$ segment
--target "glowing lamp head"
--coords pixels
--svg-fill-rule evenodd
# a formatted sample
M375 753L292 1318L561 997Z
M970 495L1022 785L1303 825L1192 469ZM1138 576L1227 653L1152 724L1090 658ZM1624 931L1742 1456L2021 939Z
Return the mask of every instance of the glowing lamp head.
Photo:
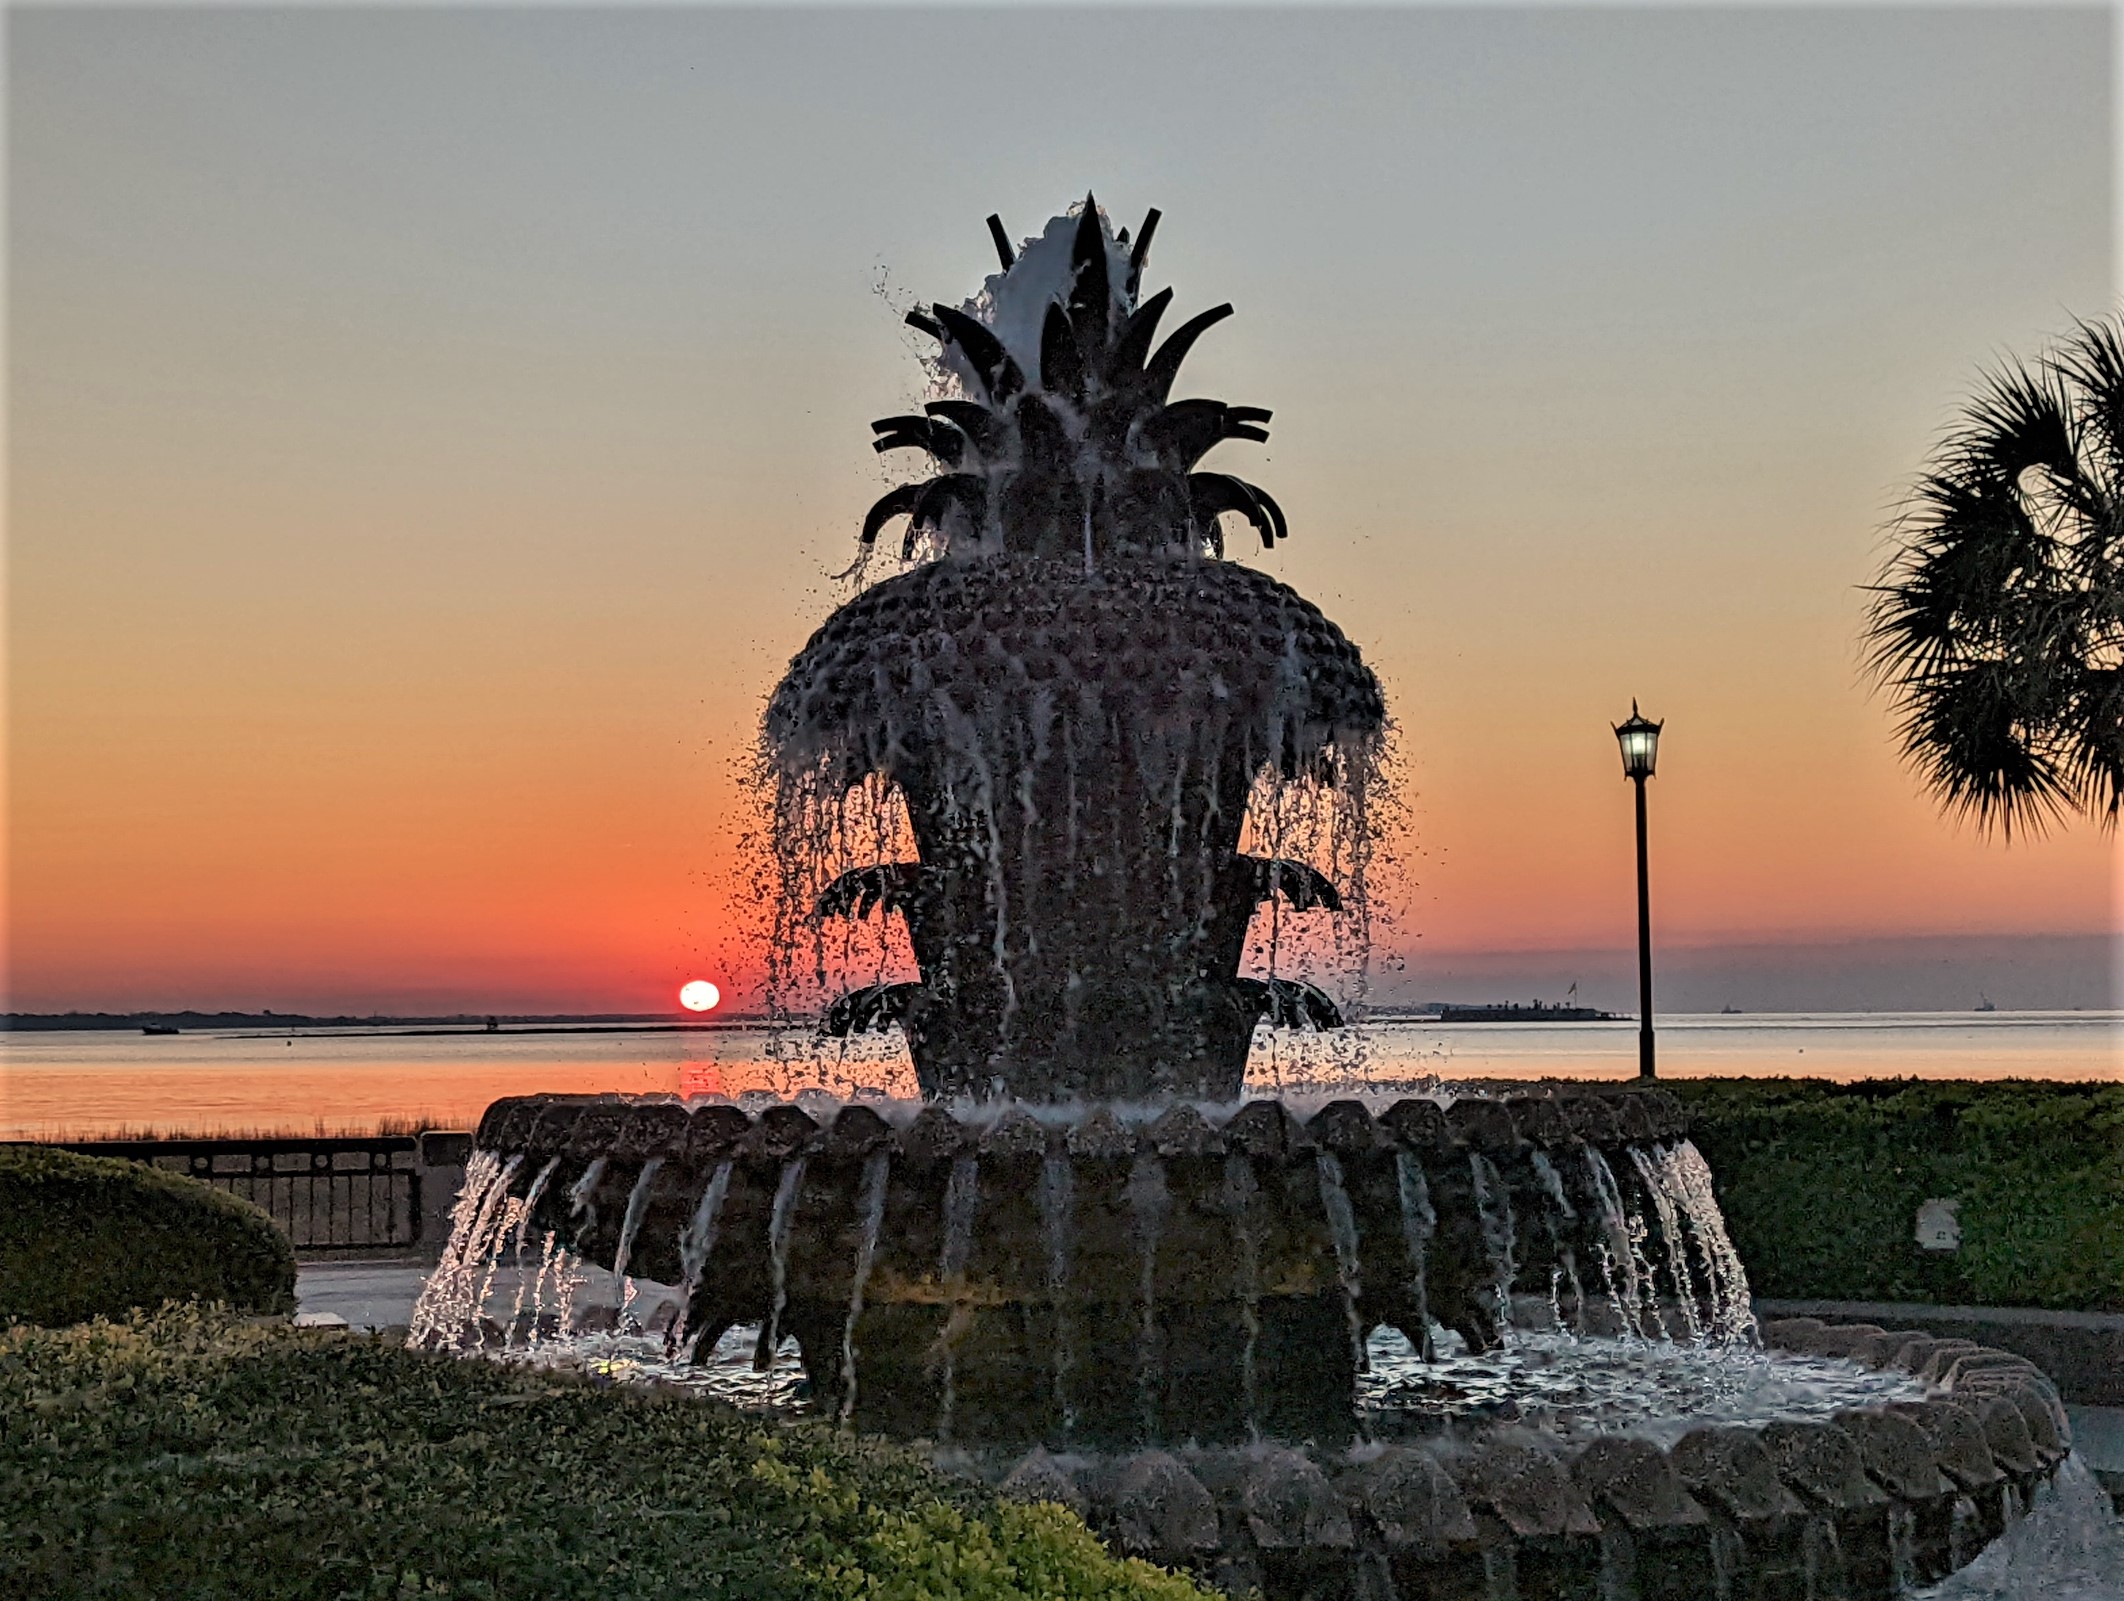
M1663 723L1642 718L1634 697L1631 717L1624 723L1613 727L1619 742L1626 778L1641 780L1654 775L1658 742Z
M679 992L679 1000L684 1007L693 1012L707 1012L716 1007L720 1000L720 993L716 985L705 980L693 980L683 985Z

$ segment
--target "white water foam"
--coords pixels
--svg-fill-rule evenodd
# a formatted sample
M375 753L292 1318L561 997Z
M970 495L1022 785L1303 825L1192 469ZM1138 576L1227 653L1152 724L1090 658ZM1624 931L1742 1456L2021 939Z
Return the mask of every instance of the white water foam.
M1458 1334L1433 1326L1434 1360L1426 1365L1402 1334L1382 1327L1370 1340L1370 1373L1359 1378L1360 1391L1380 1437L1414 1437L1488 1421L1520 1421L1569 1439L1624 1431L1671 1443L1693 1428L1713 1424L1819 1420L1848 1408L1925 1397L1926 1385L1906 1375L1870 1369L1852 1361L1658 1340L1581 1338L1569 1333L1517 1330L1503 1348L1471 1355Z
M2059 1467L2051 1485L2038 1488L2028 1512L1967 1567L1938 1585L1915 1593L1915 1601L2124 1601L2124 1521L2117 1517L2106 1492L2076 1454Z

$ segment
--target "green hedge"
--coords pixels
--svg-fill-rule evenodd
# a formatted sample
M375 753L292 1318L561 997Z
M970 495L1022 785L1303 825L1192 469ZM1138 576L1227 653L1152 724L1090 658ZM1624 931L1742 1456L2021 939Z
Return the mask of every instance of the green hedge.
M710 1401L405 1350L365 1336L235 1323L225 1315L175 1309L142 1320L0 1334L0 1595L50 1598L476 1598L480 1601L630 1601L655 1597L875 1598L879 1601L1208 1601L1188 1580L1112 1556L1064 1509L1006 1504L976 1486L937 1475L907 1451L809 1426L779 1427Z
M1984 1083L1890 1080L1841 1085L1809 1080L1677 1080L1665 1085L1690 1105L1694 1139L1714 1172L1720 1202L1757 1294L1773 1297L1910 1301L2124 1311L2124 1086L2010 1081ZM1956 1198L1963 1245L1952 1253L1922 1251L1913 1240L1916 1209L1931 1197Z
M59 1325L156 1306L168 1300L214 1300L253 1314L294 1311L295 1264L290 1244L263 1209L199 1181L142 1164L34 1146L0 1146L0 1324L23 1322Z

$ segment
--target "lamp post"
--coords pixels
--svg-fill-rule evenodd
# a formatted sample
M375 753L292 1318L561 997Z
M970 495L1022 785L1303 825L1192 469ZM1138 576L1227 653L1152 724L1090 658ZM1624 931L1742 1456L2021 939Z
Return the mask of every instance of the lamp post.
M1647 841L1646 780L1654 774L1658 742L1663 723L1643 719L1633 698L1631 718L1613 728L1619 742L1625 774L1635 784L1640 1012L1640 1078L1650 1081L1655 1075Z

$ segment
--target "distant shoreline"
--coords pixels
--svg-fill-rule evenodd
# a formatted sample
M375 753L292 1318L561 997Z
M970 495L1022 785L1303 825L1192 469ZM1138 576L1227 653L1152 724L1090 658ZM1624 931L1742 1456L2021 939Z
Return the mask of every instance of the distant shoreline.
M255 1032L303 1035L307 1037L484 1037L569 1034L706 1033L770 1025L777 1020L764 1013L719 1013L714 1018L676 1019L666 1014L454 1014L442 1016L322 1015L187 1011L124 1013L0 1013L0 1031L27 1033L174 1031L180 1033ZM1493 1003L1433 1002L1368 1007L1363 1021L1374 1023L1428 1022L1443 1027L1508 1025L1518 1023L1635 1025L1631 1014L1556 1018ZM2071 1007L2030 1009L1828 1008L1795 1011L1661 1012L1662 1026L1708 1017L1749 1027L1787 1017L1885 1017L1991 1018L2001 1022L2020 1016L2115 1016L2106 1008ZM1474 1017L1449 1015L1463 1009L1499 1015ZM801 1026L808 1018L783 1018Z
M307 1033L317 1038L337 1034L468 1035L544 1033L666 1032L708 1031L769 1021L763 1014L724 1014L712 1020L684 1021L661 1014L554 1014L544 1015L456 1014L445 1016L320 1016L266 1012L184 1012L103 1013L0 1013L0 1028L13 1032L119 1031L151 1028L190 1031L246 1030Z

